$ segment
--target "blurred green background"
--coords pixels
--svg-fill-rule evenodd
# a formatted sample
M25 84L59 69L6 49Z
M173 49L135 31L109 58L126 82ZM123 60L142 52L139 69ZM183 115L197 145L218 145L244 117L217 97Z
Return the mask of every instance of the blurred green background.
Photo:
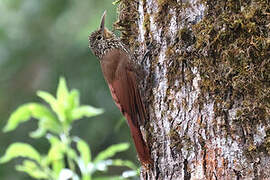
M136 159L136 155L127 124L123 122L119 128L119 122L122 117L119 111L113 102L107 86L103 77L97 58L95 58L88 48L88 35L99 27L101 14L107 9L106 25L110 30L117 16L116 12L117 6L112 5L112 1L104 0L0 0L0 130L0 156L2 156L10 143L15 142L25 142L31 144L41 152L46 153L49 148L49 144L47 140L41 138L36 140L29 138L28 133L36 128L37 121L32 121L21 124L17 130L4 134L2 130L7 121L10 114L20 105L29 102L42 102L36 95L36 90L44 90L55 94L59 77L64 75L70 89L78 89L81 94L81 103L104 109L105 113L100 116L93 118L80 120L75 122L72 130L72 134L80 137L88 142L94 156L100 151L113 144L121 142L131 142L132 146L130 150L115 156L124 159L128 159L138 163ZM0 164L0 180L30 179L30 177L23 173L17 172L14 167L16 163L21 159L5 164ZM121 169L110 169L112 174L121 172Z

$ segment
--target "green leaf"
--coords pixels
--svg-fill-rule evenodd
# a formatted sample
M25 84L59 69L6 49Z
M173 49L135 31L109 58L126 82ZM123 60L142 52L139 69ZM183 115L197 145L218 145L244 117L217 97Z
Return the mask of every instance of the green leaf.
M25 157L30 159L35 160L38 162L40 162L41 158L40 155L37 150L30 145L25 143L21 143L17 142L19 143L14 143L10 145L6 151L5 155L1 158L0 159L0 163L5 163L9 161L14 158L21 157Z
M67 100L69 95L68 89L66 84L66 80L62 77L61 76L59 82L56 95L58 103L60 103L64 105L66 108L67 104Z
M76 138L77 144L77 148L80 154L80 156L82 159L85 165L86 167L87 165L91 160L91 154L90 149L87 143L83 140L79 138Z
M31 117L31 110L30 112L29 108L27 104L25 105L23 105L16 109L15 112L12 113L8 121L8 122L4 128L3 131L6 132L14 130L20 123L28 121Z
M30 137L34 138L38 138L42 137L46 134L47 130L44 128L40 126L42 125L39 125L39 128L34 131L30 132L29 136L30 134Z
M24 160L22 165L18 165L16 166L16 170L24 172L28 174L32 177L36 179L47 179L49 178L47 174L39 168L35 162L28 160Z
M71 91L68 97L68 104L70 105L70 109L72 109L76 108L80 105L80 101L79 96L80 98L79 91L74 89L72 90Z
M69 95L67 99L67 104L68 104L66 108L65 109L66 116L69 123L70 123L74 120L72 116L72 112L74 109L79 107L79 92L76 90L72 90Z
M20 123L28 121L32 117L37 118L35 119L40 119L44 118L48 119L48 121L56 122L57 121L53 113L45 106L41 104L37 103L29 103L25 104L16 109L11 115L6 126L4 128L4 132L6 132L14 130Z
M45 106L41 104L37 103L28 103L21 106L14 111L11 115L6 126L4 128L4 132L7 132L13 130L21 123L30 120L31 117L35 118L39 120L39 128L36 133L35 135L38 136L36 135L43 136L47 129L52 131L53 132L58 132L61 128L59 123L54 114Z
M74 109L72 112L71 117L72 115L72 120L76 120L80 119L84 117L91 117L96 116L103 113L103 110L101 109L92 107L92 106L85 105Z
M56 106L57 106L57 101L53 95L47 92L43 91L37 91L37 96L39 96L41 98L51 106L51 107Z
M37 119L47 118L48 119L53 121L57 121L57 120L54 114L45 106L41 104L37 103L30 103L29 105L28 103L29 109L30 110L33 117Z
M112 165L115 166L124 166L136 171L138 168L133 162L127 160L117 159L113 159L112 161Z
M80 158L76 158L78 159L76 160L80 169L82 176L81 180L91 180L91 174L93 173L89 167L88 169L88 165L91 161L91 152L89 147L87 143L83 140L77 137L74 138L75 143L76 141L78 152L79 150Z
M30 133L30 136L33 138L37 138L41 137L45 135L47 131L48 130L54 133L59 134L62 132L62 128L60 124L55 120L53 120L46 118L44 118L40 120L38 125L38 129L37 130Z
M66 118L65 111L64 107L60 104L58 102L55 98L54 96L47 92L43 91L39 91L38 90L37 95L50 105L52 109L57 115L59 119L61 122L65 122Z
M127 143L121 143L119 144L113 145L108 148L105 150L99 153L97 157L95 158L94 163L96 163L103 160L107 159L115 155L116 153L124 151L128 149L130 145Z
M77 90L73 90L72 93L69 93L66 83L65 79L62 76L59 81L59 84L57 90L57 96L58 105L62 107L65 114L65 119L68 123L72 122L71 115L70 115L73 109L74 109L78 102L77 103L79 97L78 96L78 92L75 91Z

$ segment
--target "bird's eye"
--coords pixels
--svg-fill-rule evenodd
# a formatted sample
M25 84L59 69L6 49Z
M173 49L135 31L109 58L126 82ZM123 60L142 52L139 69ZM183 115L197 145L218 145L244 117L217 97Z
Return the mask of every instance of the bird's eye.
M103 37L99 36L97 38L98 40L102 40L100 39Z

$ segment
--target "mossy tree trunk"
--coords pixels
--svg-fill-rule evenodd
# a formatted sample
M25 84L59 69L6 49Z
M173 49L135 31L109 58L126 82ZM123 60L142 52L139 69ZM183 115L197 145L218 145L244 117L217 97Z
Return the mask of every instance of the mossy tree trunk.
M149 114L149 121L144 127L144 133L151 150L154 166L149 169L142 169L141 178L148 179L270 179L270 86L269 82L270 78L270 3L266 0L219 0L215 1L209 0L122 0L119 4L119 19L114 26L121 31L123 40L135 55L137 61L147 72L143 82L145 100Z

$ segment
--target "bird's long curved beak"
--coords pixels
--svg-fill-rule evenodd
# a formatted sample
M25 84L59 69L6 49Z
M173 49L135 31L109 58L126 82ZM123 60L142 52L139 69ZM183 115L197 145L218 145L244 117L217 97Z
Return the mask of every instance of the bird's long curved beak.
M102 16L101 21L100 28L104 33L105 24L106 10L105 10Z

